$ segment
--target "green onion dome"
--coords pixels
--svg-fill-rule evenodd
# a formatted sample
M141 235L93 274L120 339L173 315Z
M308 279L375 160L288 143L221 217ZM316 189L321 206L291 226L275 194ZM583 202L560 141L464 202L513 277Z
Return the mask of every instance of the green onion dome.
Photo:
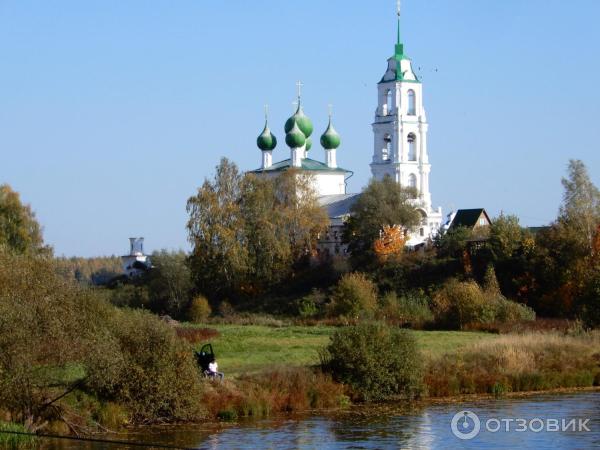
M308 151L312 148L312 139L310 138L306 138L306 145L305 150Z
M300 104L297 109L293 116L288 119L285 124L285 132L288 133L291 131L294 125L294 121L298 126L306 138L310 137L313 131L313 125L311 121L304 113Z
M260 150L265 151L270 151L274 150L277 144L277 140L275 136L271 132L268 126L267 122L265 122L265 126L263 132L258 136L257 141L257 145Z
M333 126L330 118L328 127L320 139L321 144L324 148L328 150L337 149L341 143L341 139L339 135L336 131Z
M300 148L304 146L306 142L306 138L296 122L294 120L292 128L287 132L286 137L286 144L291 148Z

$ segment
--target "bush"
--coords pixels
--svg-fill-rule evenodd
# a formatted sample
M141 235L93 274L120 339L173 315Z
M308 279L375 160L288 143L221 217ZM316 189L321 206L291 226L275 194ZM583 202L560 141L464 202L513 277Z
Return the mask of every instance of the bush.
M105 344L103 348L91 349L87 365L89 378L86 384L88 389L98 394L101 398L125 405L132 414L132 421L138 423L161 421L196 420L203 417L204 413L198 400L201 395L201 386L199 374L190 347L177 337L174 329L149 312L138 310L117 310L108 318L110 332L104 336Z
M147 287L126 283L128 284L118 284L115 288L110 291L110 302L117 307L142 308L146 308L150 306L150 296Z
M313 289L310 294L306 296L299 299L297 303L297 314L302 318L311 318L317 316L320 312L326 300L326 296L321 290L317 289Z
M98 323L95 313L100 302L91 290L83 289L58 275L52 261L46 258L10 255L0 249L0 403L2 409L10 413L11 419L16 422L45 420L50 408L44 406L50 398L55 398L60 392L60 383L53 368L64 368L73 363L79 363L95 346Z
M363 273L351 273L343 276L335 287L332 294L329 309L330 315L335 316L343 316L347 318L357 319L364 317L371 317L377 306L377 297L376 288L373 282L368 279Z
M334 333L329 344L321 355L321 364L324 370L331 373L335 380L349 385L358 398L368 401L384 400L397 396L412 398L420 396L423 365L423 361L412 332L405 330L400 330L378 323L370 323L340 329Z
M535 312L524 305L509 301L494 289L483 290L476 282L472 281L461 282L453 278L436 292L433 298L433 309L436 320L439 325L454 329L464 329L476 325L524 321L535 319Z
M203 296L196 296L191 302L187 313L189 321L193 323L202 323L206 321L212 312L212 310L207 299Z
M536 316L535 312L527 306L516 302L510 301L504 298L497 298L496 317L496 321L502 323L512 323L535 320Z
M389 292L380 299L380 305L378 313L378 317L390 324L405 326L409 326L413 328L422 328L425 324L433 321L434 317L429 305L429 301L427 297L417 292L408 293L400 297L397 296L395 292Z

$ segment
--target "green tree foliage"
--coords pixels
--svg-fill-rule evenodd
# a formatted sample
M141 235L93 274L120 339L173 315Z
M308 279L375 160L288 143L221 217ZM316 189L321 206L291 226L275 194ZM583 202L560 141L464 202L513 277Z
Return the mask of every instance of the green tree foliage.
M190 216L187 227L190 242L194 247L189 261L193 278L198 290L214 298L233 297L241 295L255 295L266 290L291 277L297 265L313 253L318 235L329 224L326 214L319 206L309 176L294 170L287 171L273 179L259 178L251 174L241 176L237 166L223 158L212 181L206 180L195 196L188 200L187 209Z
M452 227L444 233L440 233L434 237L434 245L438 253L439 257L461 258L463 253L467 248L469 240L473 238L472 230L463 226L459 226L457 227Z
M8 185L4 184L0 186L0 246L3 246L16 253L47 254L51 254L51 247L44 246L41 228L35 217L35 215L30 206L22 204L18 193L14 191Z
M145 274L140 281L142 282L147 289L149 298L149 306L152 311L161 314L166 314L176 318L182 318L190 302L193 285L191 276L191 272L188 265L187 256L183 251L174 252L170 252L166 250L161 250L152 254L150 258L152 265L152 269Z
M340 329L333 334L329 344L321 355L321 362L324 370L331 373L335 380L349 385L358 397L367 401L385 400L398 396L413 398L419 396L421 392L423 368L423 360L412 332L391 327L378 323L370 323Z
M200 417L202 413L197 399L200 392L200 382L190 349L176 337L174 330L147 312L115 308L98 295L98 290L86 288L60 275L52 258L17 255L0 249L0 409L10 413L14 421L30 420L36 423L60 418L68 404L67 399L50 402L72 389L74 381L85 381L79 388L126 407L133 421L175 420Z
M550 227L537 235L534 254L531 263L534 282L532 292L536 309L543 315L569 317L588 316L588 311L594 310L587 305L592 300L589 294L594 276L596 263L598 256L593 242L600 222L600 194L589 178L586 167L580 160L570 160L567 177L562 180L564 189L563 200L557 221Z
M400 226L406 231L412 230L420 223L421 215L411 203L411 200L417 197L416 189L403 187L387 176L381 181L371 180L351 209L351 215L347 223L344 240L348 243L355 267L361 265L366 261L375 261L374 243L379 238L384 226Z
M372 281L367 278L365 274L359 273L351 273L343 276L333 290L329 307L329 313L333 316L341 316L350 319L355 319L372 316L377 307L377 294L376 287Z
M523 249L524 241L530 236L520 225L518 217L511 215L506 215L502 214L493 220L490 227L489 242L490 247L496 258L502 260L510 259Z
M55 270L50 259L11 254L5 250L0 250L0 407L11 412L18 422L30 417L37 417L42 413L41 406L50 396L53 379L43 368L51 366L64 367L70 362L82 359L92 340L92 330L96 330L96 324L88 319L95 306L89 291L78 291L74 286L55 274Z
M570 160L568 168L568 177L561 180L564 188L563 201L560 209L559 218L559 222L565 226L574 230L580 237L581 245L591 252L593 245L593 241L597 228L600 223L600 192L590 179L587 169L583 162L579 160Z
M600 327L600 263L596 262L587 281L580 303L581 305L581 316L587 326L596 328Z

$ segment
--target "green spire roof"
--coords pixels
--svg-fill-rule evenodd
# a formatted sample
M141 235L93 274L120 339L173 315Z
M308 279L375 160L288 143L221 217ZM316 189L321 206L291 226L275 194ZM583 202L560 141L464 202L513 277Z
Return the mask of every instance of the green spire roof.
M334 128L332 124L331 115L330 115L328 127L324 133L321 137L320 142L324 149L328 150L337 149L341 143L341 139L339 135Z
M293 126L286 135L286 144L291 148L300 148L304 146L306 142L306 137L299 127L297 122L293 120Z
M267 120L265 120L265 126L263 132L258 136L257 141L257 145L260 150L265 151L270 151L274 150L277 144L277 140L276 138L269 129Z
M398 6L397 15L397 37L394 50L394 54L388 60L388 70L379 83L394 81L408 82L415 83L420 83L419 79L412 68L412 64L410 58L405 53L404 45L401 39L401 20L400 9Z
M404 56L404 47L401 41L401 37L400 26L401 25L400 18L400 12L398 9L397 30L397 41L395 47L395 58L399 60L403 58Z

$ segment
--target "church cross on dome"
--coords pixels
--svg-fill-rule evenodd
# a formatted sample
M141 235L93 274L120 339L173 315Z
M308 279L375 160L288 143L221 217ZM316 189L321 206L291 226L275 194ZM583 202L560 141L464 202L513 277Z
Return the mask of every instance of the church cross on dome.
M300 104L301 96L301 90L304 85L301 81L298 81L296 84L298 92L298 104Z

